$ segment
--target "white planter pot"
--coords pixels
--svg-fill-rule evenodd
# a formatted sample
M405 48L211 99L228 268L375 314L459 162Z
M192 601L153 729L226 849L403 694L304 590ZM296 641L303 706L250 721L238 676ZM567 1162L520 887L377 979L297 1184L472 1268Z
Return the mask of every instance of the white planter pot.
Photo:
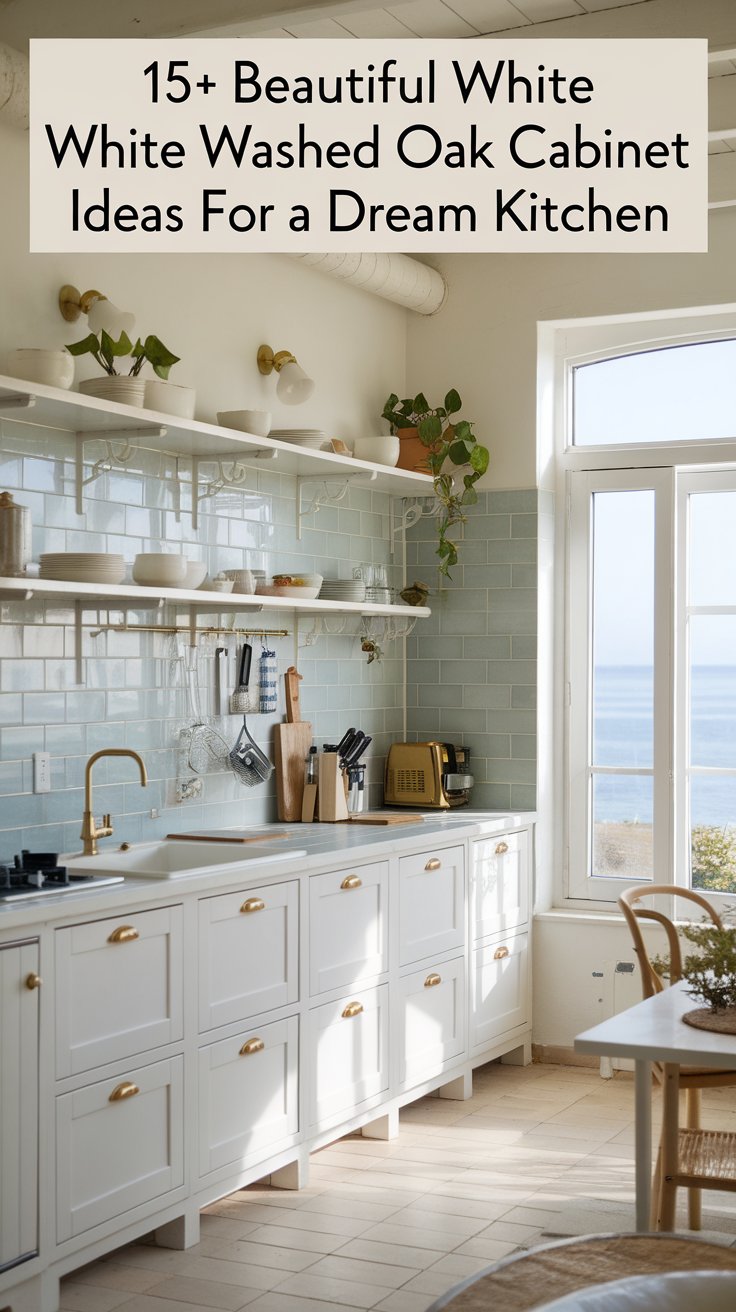
M171 383L161 379L155 378L145 380L145 408L164 413L173 416L189 419L193 418L196 398L196 392L193 388Z
M80 392L101 399L135 407L143 407L146 384L144 380L137 377L102 375L80 382L79 387Z

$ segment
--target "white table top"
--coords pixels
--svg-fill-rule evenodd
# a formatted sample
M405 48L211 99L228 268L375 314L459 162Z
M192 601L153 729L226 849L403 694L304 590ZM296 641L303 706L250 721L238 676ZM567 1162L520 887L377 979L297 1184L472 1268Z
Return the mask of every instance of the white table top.
M731 1069L736 1067L736 1036L696 1029L681 1020L683 1013L698 1008L699 1002L688 995L685 984L680 983L599 1024L575 1038L576 1051L608 1056L685 1065L702 1065Z

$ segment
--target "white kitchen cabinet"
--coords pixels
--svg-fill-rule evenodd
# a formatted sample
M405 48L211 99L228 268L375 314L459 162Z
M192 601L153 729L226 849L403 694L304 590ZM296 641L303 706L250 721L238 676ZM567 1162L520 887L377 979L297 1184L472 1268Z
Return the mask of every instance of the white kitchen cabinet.
M56 1033L56 1071L58 1079L98 1067L107 1062L134 1055L182 1038L183 1030L182 906L173 906L71 926L55 931Z
M299 994L298 955L299 886L296 880L203 899L199 903L199 1026L201 1032L296 1002Z
M478 840L473 845L471 908L473 919L473 937L477 940L517 928L529 920L529 831L523 830Z
M56 1188L57 1242L62 1242L176 1189L184 1181L183 1059L178 1057L146 1066L57 1097L56 1134Z
M465 936L465 867L463 846L431 850L400 858L399 865L400 906L399 911L399 954L401 966L430 957L438 957L462 946Z
M335 1119L349 1114L362 1103L386 1090L389 1084L388 1042L389 1030L389 992L387 984L374 989L351 993L339 1001L312 1009L308 1018L309 1074L308 1106L310 1126L320 1127L330 1125Z
M238 1168L263 1158L268 1150L284 1145L298 1130L298 1017L291 1018L255 1028L199 1049L199 1170L201 1177L227 1165Z
M500 937L473 950L473 965L471 1047L476 1050L486 1047L503 1034L528 1022L530 1009L529 986L529 935L525 932Z
M0 946L0 1271L34 1255L38 1245L38 1134L39 954L38 940Z
M413 972L401 978L399 985L400 1027L400 1080L403 1088L440 1074L445 1064L461 1055L465 1049L466 1008L465 967L463 956L435 963L431 968Z
M312 996L349 985L355 981L384 973L388 968L388 924L389 862L380 862L310 877L310 921L309 936L310 992Z

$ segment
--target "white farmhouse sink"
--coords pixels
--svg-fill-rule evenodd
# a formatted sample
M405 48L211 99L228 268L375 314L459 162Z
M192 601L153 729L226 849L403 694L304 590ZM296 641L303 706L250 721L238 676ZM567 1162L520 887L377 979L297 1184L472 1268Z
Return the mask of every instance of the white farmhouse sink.
M262 844L250 843L246 844L196 841L163 840L155 842L131 845L127 851L111 850L94 857L74 856L65 859L69 873L109 874L145 878L170 878L200 874L218 868L228 868L239 865L266 864L306 856L306 849L283 848L270 842Z

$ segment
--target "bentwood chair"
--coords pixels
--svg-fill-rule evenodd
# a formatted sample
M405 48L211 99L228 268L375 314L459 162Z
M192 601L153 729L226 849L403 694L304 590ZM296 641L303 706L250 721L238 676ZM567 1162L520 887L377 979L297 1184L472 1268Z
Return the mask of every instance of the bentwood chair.
M701 1189L706 1188L736 1190L732 1161L736 1140L735 1135L700 1131L700 1090L736 1085L736 1070L669 1066L653 1062L653 1073L663 1088L663 1113L661 1137L652 1191L651 1229L673 1229L677 1184L688 1187L688 1219L691 1230L701 1230ZM660 895L682 899L693 904L719 928L722 920L706 898L699 893L666 885L638 885L624 891L617 900L629 927L640 968L644 998L652 997L667 986L654 968L640 928L640 921L654 922L664 929L667 939L669 958L669 983L674 984L683 978L681 948L676 923L659 910L638 905L644 899ZM686 1129L680 1132L678 1121L678 1088L686 1091Z

